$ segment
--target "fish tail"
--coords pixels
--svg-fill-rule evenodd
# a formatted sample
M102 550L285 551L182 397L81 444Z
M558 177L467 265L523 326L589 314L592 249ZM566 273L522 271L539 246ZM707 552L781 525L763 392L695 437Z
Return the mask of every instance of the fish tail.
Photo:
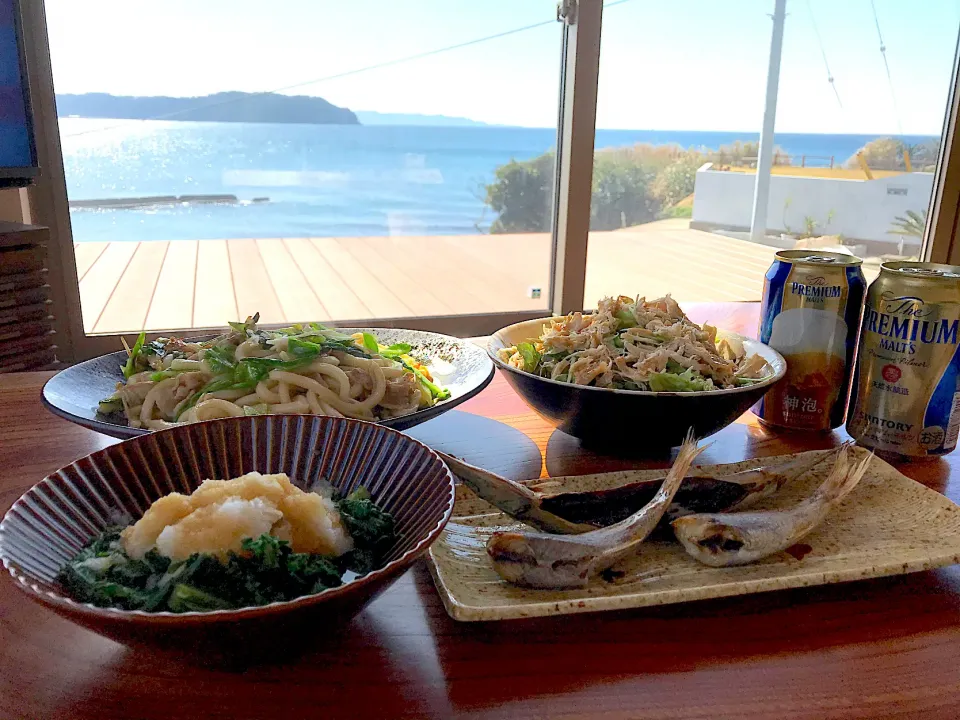
M830 474L815 494L828 503L835 503L840 501L853 490L863 477L874 455L871 453L858 463L854 464L851 459L851 449L849 444L845 444L840 448L833 468Z
M828 455L820 453L805 454L798 457L793 460L775 467L774 471L772 474L776 481L778 490L782 487L810 471L815 467L822 463L827 459Z
M663 483L660 492L666 491L672 495L684 480L694 459L710 446L709 444L698 447L697 440L691 427L679 449L678 454Z
M631 542L623 544L604 554L599 562L606 563L603 567L609 567L620 558L635 551L635 546L648 537L663 517L685 477L693 460L708 446L698 447L692 428L688 432L675 460L656 494L644 508L620 523L598 530L591 534L594 538L605 537L612 537L622 543L622 537L625 533Z

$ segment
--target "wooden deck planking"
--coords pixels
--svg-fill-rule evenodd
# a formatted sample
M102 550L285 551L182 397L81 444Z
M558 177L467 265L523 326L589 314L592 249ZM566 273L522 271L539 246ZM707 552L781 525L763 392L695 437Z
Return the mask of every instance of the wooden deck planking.
M756 276L738 276L736 263L719 261L717 257L705 256L696 252L682 253L675 246L649 235L643 238L606 238L588 248L588 278L594 279L591 275L592 264L599 280L605 276L619 278L626 285L610 286L602 294L621 292L628 294L639 293L648 297L665 294L664 288L676 297L688 297L692 299L737 300L745 299L744 287L751 288ZM598 298L587 296L584 301L592 306Z
M464 291L483 300L483 312L503 312L513 310L532 310L546 307L547 300L545 296L535 300L528 297L527 288L521 281L508 276L505 266L510 265L501 258L494 260L480 256L471 256L468 249L473 238L441 237L431 244L430 253L441 268L442 272L455 278ZM549 272L549 268L544 268L544 281Z
M723 263L725 269L745 277L752 278L757 271L764 273L771 263L776 252L777 248L720 237L721 241L711 246L710 257ZM691 237L684 233L674 231L665 234L669 245L684 253L702 254L707 241L697 237Z
M170 242L141 242L115 287L93 329L97 333L106 332L126 326L132 330L143 330L160 273Z
M751 278L756 271L764 272L778 249L696 230L680 230L666 229L659 232L638 232L620 231L613 233L592 233L591 238L595 237L599 243L605 238L628 238L640 245L654 243L657 247L668 248L676 251L678 255L686 257L707 256L713 263L721 263L726 268Z
M265 267L274 288L287 322L294 322L331 319L329 314L319 297L319 289L312 285L289 252L283 239L258 239L256 242Z
M610 233L592 233L587 273L588 282L587 305L592 304L597 299L590 297L590 290L598 290L603 277L623 277L625 268L616 266L607 255L613 247L609 242L626 241L622 248L623 256L635 275L643 279L643 293L648 296L661 295L668 291L675 297L694 301L759 299L762 292L763 276L777 249L687 228L686 221L670 220ZM658 264L659 272L651 272L651 264Z
M765 258L771 258L778 249L723 235L689 228L689 220L681 219L669 219L606 233L590 233L594 235L632 236L640 238L653 236L659 238L659 242L671 244L679 243L686 247L693 247L700 251L719 257L728 256L749 265L759 261L769 263Z
M497 310L533 310L547 307L550 278L550 258L551 236L541 233L482 236L479 243L474 237L445 238L454 242L464 255L457 265L471 273L476 273L492 286L491 293L496 295L502 300ZM537 300L529 298L528 291L532 287L540 287L542 297Z
M317 293L330 318L353 319L371 318L375 316L311 242L309 238L292 238L284 241L292 257Z
M470 243L470 248L476 253L486 254L495 263L512 266L519 274L519 279L529 285L542 273L545 278L549 273L552 238L549 234L539 233L496 235L481 237L481 242Z
M460 244L466 255L481 263L492 266L524 287L534 286L548 278L550 271L550 260L551 236L541 233L482 236L476 242Z
M261 323L282 323L287 321L275 289L263 262L256 240L250 239L230 240L227 245L232 273L234 293L240 318L259 312Z
M632 263L624 263L608 267L603 274L590 273L585 284L584 307L595 307L600 298L614 294L640 295L650 299L663 296L669 293L679 300L700 301L709 296L726 300L735 300L742 299L735 294L712 286L705 282L699 283L691 282L689 275L684 274L683 268L665 268L653 274L641 275Z
M228 320L234 320L239 317L235 295L233 278L226 240L206 240L198 242L193 310L193 327L217 327L224 326Z
M694 238L674 237L674 233L668 233L663 243L685 255L704 256L733 273L745 277L752 278L756 272L764 273L772 261L777 248L768 248L758 245L748 251L732 248L724 242L711 247L709 252L705 252L705 244Z
M726 257L737 263L738 267L750 272L757 270L765 272L768 268L778 248L769 247L725 238L723 243L719 244L716 249ZM698 238L683 237L681 233L670 233L669 236L680 235L679 243L692 248L698 246L702 248L703 242ZM749 247L742 247L742 245L749 245Z
M258 310L266 323L528 310L545 309L549 284L551 237L543 232L526 234L395 238L312 238L184 241L133 243L79 244L77 250L86 330L100 332L136 331L141 328L169 330L219 326ZM588 252L585 305L593 305L603 295L620 292L659 296L669 292L681 302L760 299L763 277L776 249L687 228L683 220L671 220L619 231L591 233ZM541 287L544 295L536 301L527 296L529 286Z
M135 242L116 242L109 245L79 283L84 330L91 333L127 266L140 244Z
M673 250L655 242L651 238L638 241L634 239L604 238L602 242L594 242L588 247L587 274L584 303L593 308L601 297L618 293L629 295L640 294L649 298L661 296L669 292L675 296L701 299L701 286L709 284L716 299L729 300L739 299L736 290L708 280L710 268L699 267L691 258L682 258Z
M145 327L150 329L169 330L193 326L193 310L195 291L194 285L197 265L198 241L177 240L169 242L169 246L160 271L145 322ZM125 326L111 328L105 332L132 329Z
M413 280L425 286L426 290L437 300L436 310L431 313L435 315L450 314L468 314L482 312L485 305L483 296L473 295L460 279L470 272L453 272L433 250L433 244L422 246L420 242L410 243L406 238L367 238L363 240L366 248L372 253L377 253L384 263L394 266Z
M85 275L106 249L110 243L104 242L85 242L75 244L75 253L77 268L78 279L82 280Z
M430 291L428 279L418 274L410 275L399 268L385 263L380 254L358 246L355 238L338 239L339 245L354 257L356 261L364 265L374 277L397 297L402 297L404 303L414 315L424 316L444 314L444 303Z
M335 269L357 296L363 299L363 304L373 313L368 317L395 317L413 315L413 310L399 297L381 283L368 268L366 264L360 262L343 246L338 238L311 238L311 242L328 264Z

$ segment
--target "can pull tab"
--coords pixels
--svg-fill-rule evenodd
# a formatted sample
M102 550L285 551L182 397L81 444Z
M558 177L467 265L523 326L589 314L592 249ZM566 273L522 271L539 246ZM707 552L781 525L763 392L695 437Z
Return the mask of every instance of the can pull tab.
M937 269L917 267L906 267L899 269L901 273L905 274L928 277L960 277L956 274L942 271Z
M822 264L832 264L838 262L835 258L819 255L812 255L803 258L799 258L800 261L806 262Z

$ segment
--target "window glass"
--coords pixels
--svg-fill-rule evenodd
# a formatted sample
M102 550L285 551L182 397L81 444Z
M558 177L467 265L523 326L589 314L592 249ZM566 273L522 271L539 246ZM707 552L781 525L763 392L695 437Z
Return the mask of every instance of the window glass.
M917 258L930 199L954 62L960 6L956 3L879 0L873 3L788 0L785 19L775 119L775 146L765 222L751 234L759 136L763 124L774 0L688 0L678 3L623 3L604 9L589 251L584 305L592 308L603 295L621 294L657 297L670 292L680 301L759 300L764 274L778 248L825 248L862 256L868 280L877 274L882 259Z
M340 3L299 0L269 4L254 0L139 2L112 0L49 0L46 4L63 153L85 328L94 333L217 326L258 311L265 323L502 312L545 308L549 290L550 234L562 25L556 23L554 2L449 3L442 0L415 0L399 5L368 0Z

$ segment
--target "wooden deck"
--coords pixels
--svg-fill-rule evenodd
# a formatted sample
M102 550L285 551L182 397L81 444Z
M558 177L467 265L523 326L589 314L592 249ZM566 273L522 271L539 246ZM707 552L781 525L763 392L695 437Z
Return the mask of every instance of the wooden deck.
M549 275L550 239L547 234L532 234L431 237L306 238L88 243L75 244L85 330L94 333L167 330L217 326L259 311L264 323L534 310L544 308ZM668 220L619 231L591 233L587 267L586 294L587 306L603 295L620 292L654 297L670 292L681 301L759 300L764 275L775 249L688 228L689 220ZM544 300L528 298L529 287L542 287Z

